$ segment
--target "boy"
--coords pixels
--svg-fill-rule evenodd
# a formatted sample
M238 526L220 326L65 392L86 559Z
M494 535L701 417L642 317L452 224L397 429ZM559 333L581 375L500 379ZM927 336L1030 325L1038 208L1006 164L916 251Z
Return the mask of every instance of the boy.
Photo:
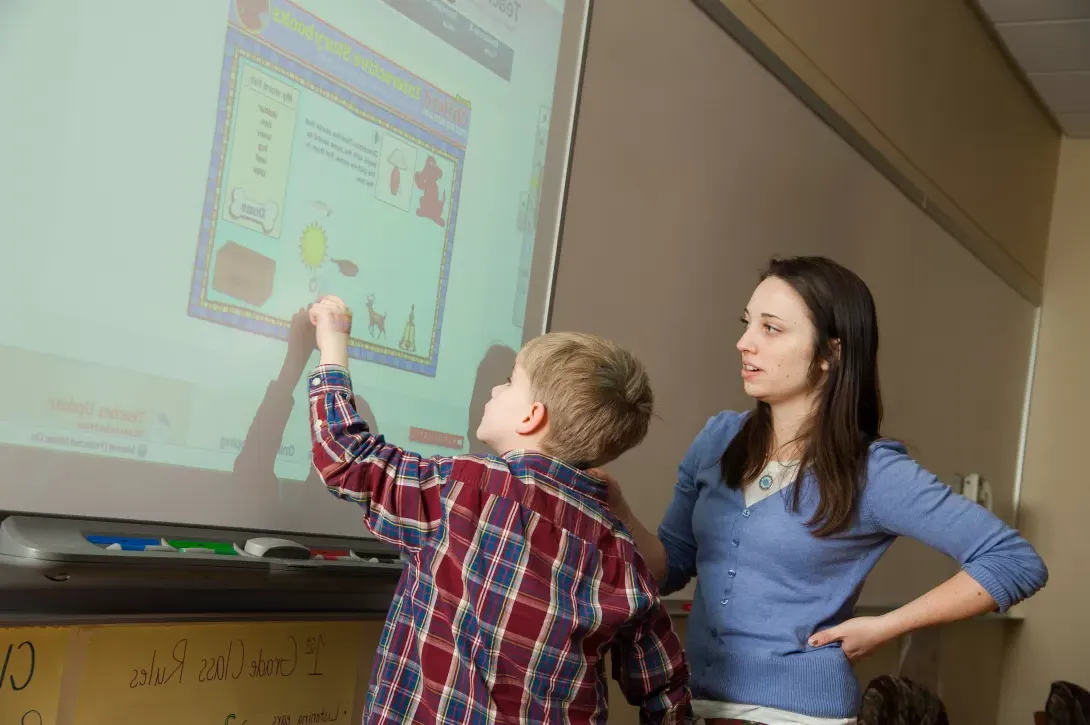
M361 504L368 529L410 555L389 612L376 659L365 712L365 723L568 723L589 725L607 722L604 652L611 649L615 676L629 701L640 706L642 723L689 723L688 670L680 643L660 601L657 586L627 532L606 507L606 486L581 468L604 465L643 440L653 401L647 377L637 359L608 342L588 335L550 334L532 341L518 354L510 380L494 389L476 434L499 455L422 458L371 435L354 408L346 355L352 312L336 297L324 297L310 309L321 360L308 381L315 466L332 495Z

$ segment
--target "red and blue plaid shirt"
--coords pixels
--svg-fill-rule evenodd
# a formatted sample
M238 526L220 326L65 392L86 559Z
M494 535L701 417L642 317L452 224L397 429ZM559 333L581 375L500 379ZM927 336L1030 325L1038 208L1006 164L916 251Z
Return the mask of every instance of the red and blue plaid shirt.
M319 366L309 377L314 464L332 495L361 504L366 525L377 536L411 555L395 593L377 653L365 713L366 724L605 723L608 715L604 655L611 653L614 675L629 701L641 707L641 722L667 724L690 722L688 670L681 643L660 600L656 583L629 535L606 507L603 483L555 459L537 453L511 452L501 457L462 456L425 458L384 442L382 435L372 435L355 410L349 374L339 366Z

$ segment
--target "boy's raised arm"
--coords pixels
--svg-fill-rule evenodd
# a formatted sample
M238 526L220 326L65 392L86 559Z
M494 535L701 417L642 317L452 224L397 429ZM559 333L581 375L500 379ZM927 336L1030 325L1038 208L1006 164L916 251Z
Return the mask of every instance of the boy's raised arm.
M427 537L439 527L442 517L441 489L453 464L453 458L426 458L387 443L381 435L373 435L356 410L347 362L347 344L350 314L344 304L335 298L324 298L311 308L311 319L316 324L321 363L308 377L308 385L313 464L329 491L336 497L358 503L365 511L364 522L378 538L411 551L419 550Z

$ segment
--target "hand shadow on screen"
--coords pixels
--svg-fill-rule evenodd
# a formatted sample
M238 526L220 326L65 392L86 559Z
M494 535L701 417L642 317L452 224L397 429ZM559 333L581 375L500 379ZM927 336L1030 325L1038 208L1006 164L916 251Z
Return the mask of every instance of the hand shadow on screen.
M266 393L249 428L233 467L236 489L241 493L252 493L256 491L266 496L276 491L279 505L300 503L305 500L323 500L329 498L315 469L311 465L305 482L290 481L282 482L275 474L274 467L295 401L293 395L300 380L307 371L310 360L316 348L315 330L305 309L294 314L289 329L287 352L278 375L267 387ZM373 411L364 398L356 394L354 400L357 411L373 433L378 434L379 430ZM305 455L309 462L310 455L309 442L305 451L292 451L295 456Z
M287 352L278 376L271 382L250 426L233 467L235 490L240 496L268 496L276 491L278 507L308 504L313 501L329 500L316 470L311 466L305 482L281 481L275 474L274 467L295 401L293 395L316 348L315 331L305 310L301 310L293 316L289 330ZM476 432L493 388L508 378L514 366L516 352L506 345L492 344L478 365L469 411L469 425L466 434L470 454L487 454L493 452L476 438ZM354 398L356 409L361 418L368 423L370 431L377 435L380 431L373 410L364 398L357 394ZM295 455L310 455L309 446L307 452L294 451Z

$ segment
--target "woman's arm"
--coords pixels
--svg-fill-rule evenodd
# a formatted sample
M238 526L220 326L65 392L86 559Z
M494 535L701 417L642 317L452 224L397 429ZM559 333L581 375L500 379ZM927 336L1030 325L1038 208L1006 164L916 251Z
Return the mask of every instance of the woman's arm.
M899 446L887 444L872 453L868 471L868 482L862 498L861 516L880 530L894 535L914 538L944 553L960 563L964 571L986 590L995 601L995 609L1004 612L1044 587L1048 578L1047 568L1033 547L1018 533L985 508L955 493L904 453Z
M602 479L608 487L608 496L607 503L610 509L621 521L632 535L639 551L656 581L661 582L666 576L668 565L668 558L666 550L657 536L643 525L631 510L621 491L619 483L612 476L600 469L595 469L589 472Z
M872 453L861 509L862 518L886 533L915 538L960 562L963 571L918 599L882 617L855 619L814 636L814 641L822 644L840 640L848 656L861 656L886 641L919 628L958 621L996 610L1003 612L1042 589L1048 580L1048 569L1032 546L1018 533L985 508L956 494L905 454L899 446L884 445Z
M995 600L975 579L963 571L912 602L884 615L851 619L838 626L815 634L810 640L811 646L818 647L838 641L847 657L853 661L866 656L882 645L905 634L928 627L960 621L994 611L997 605Z
M962 571L917 599L883 616L886 626L897 636L927 627L960 621L994 611L997 606L995 599L974 579L966 572Z
M633 536L640 553L659 584L661 593L668 594L683 588L696 573L697 544L692 528L692 515L699 493L696 486L697 473L706 466L716 464L729 439L736 432L744 414L727 411L711 417L691 445L678 468L678 475L673 497L656 534L643 526L624 499L618 482L600 470L594 471L609 487L608 505Z

